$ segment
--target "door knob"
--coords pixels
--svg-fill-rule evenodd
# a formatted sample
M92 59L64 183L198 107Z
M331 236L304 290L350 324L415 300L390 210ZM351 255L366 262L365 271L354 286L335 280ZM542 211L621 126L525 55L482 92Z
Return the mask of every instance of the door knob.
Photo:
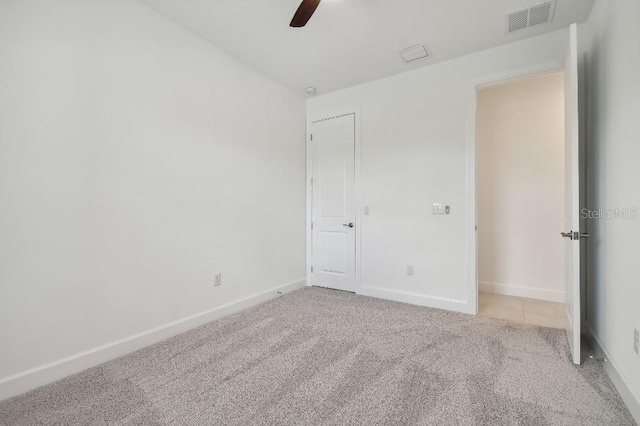
M352 228L354 227L354 224L352 223L347 223L349 224L344 224L341 226Z
M571 231L569 232L561 232L562 237L569 238L573 240L577 240L583 238L588 238L591 236L587 233L580 233Z

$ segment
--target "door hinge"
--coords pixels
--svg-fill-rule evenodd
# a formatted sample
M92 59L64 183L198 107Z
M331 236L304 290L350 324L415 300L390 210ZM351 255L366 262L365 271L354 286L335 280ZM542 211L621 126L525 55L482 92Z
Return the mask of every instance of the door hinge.
M310 185L313 186L313 178L310 178Z
M314 224L315 223L311 222L311 229L314 229Z
M311 273L315 272L314 271L314 269L312 265L311 267Z
M310 137L310 141L313 141L313 134L311 134Z
M578 240L580 239L580 235L579 232L573 232L573 240Z

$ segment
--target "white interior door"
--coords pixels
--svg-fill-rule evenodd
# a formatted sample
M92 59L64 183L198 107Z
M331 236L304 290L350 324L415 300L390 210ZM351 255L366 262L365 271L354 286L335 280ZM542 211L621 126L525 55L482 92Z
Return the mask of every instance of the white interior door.
M565 256L566 260L566 300L567 320L566 331L571 352L572 359L575 364L580 364L581 309L580 260L581 238L589 236L582 233L580 227L580 211L581 207L580 190L580 170L581 166L579 120L579 76L577 34L577 27L574 23L570 28L569 49L565 65L565 180L566 184L565 199L565 232L561 235L566 238Z
M311 280L313 285L348 291L355 291L355 239L356 225L355 202L355 116L350 114L334 118L319 121L311 123L312 187L312 267Z

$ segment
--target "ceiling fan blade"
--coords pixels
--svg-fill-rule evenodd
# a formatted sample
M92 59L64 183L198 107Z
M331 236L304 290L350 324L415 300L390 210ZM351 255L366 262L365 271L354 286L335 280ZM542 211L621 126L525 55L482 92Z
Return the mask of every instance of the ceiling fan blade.
M304 27L309 20L312 16L319 4L321 0L303 0L296 12L290 24L291 27Z

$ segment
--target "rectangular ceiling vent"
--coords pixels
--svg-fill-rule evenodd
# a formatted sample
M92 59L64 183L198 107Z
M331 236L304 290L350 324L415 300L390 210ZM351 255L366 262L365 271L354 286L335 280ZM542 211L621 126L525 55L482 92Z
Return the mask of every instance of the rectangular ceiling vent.
M516 32L550 22L553 16L555 1L549 1L531 6L525 9L519 10L512 12L507 15L507 32L512 33Z
M420 59L427 58L431 56L425 44L420 44L418 45L412 46L402 50L399 53L405 63L409 63Z

